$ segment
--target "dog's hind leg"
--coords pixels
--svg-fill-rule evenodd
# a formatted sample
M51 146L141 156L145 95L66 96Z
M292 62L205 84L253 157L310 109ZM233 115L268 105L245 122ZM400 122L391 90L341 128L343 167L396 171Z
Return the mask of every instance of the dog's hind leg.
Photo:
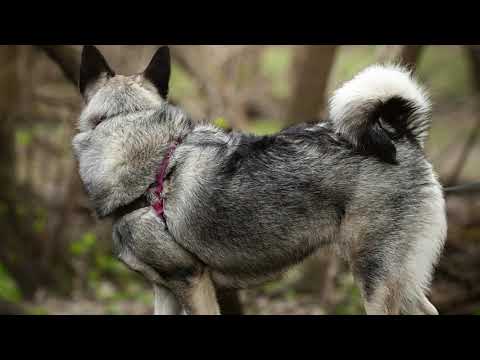
M405 293L402 313L408 314L437 315L439 314L434 305L428 300L426 296L429 292L435 265L437 264L446 239L447 227L445 207L445 202L439 186L430 188L425 191L428 197L421 205L421 216L418 217L419 221L414 225L410 231L411 235L410 248L403 268L405 285Z
M186 281L177 282L170 284L172 290L182 304L187 314L192 315L220 315L220 308L216 296L216 292L210 273L207 268L202 273L197 276L191 277Z
M369 294L364 296L364 300L365 308L367 315L399 315L401 307L401 301L399 291L399 287L394 282L384 281L376 286L374 291Z
M180 304L177 300L175 296L170 290L163 286L154 283L153 288L154 286L154 315L177 315L181 313L182 309Z
M395 252L389 251L388 246L391 242L385 240L382 232L375 231L364 235L351 255L353 273L357 284L360 288L366 312L369 315L395 315L400 313L401 303L400 296L401 292L401 283L399 280L398 273L395 269L394 263L391 254Z
M433 185L419 189L414 197L407 198L379 216L373 213L368 215L368 221L363 220L356 223L348 223L350 228L359 229L352 239L351 243L351 254L353 269L356 277L362 287L367 313L380 314L420 314L435 315L439 313L426 297L429 291L433 272L445 242L447 226L444 200L439 186Z
M413 295L410 299L406 299L403 305L403 309L402 313L412 315L439 315L438 311L435 307L427 298L421 290L418 290L417 294Z
M420 260L413 261L411 253L414 249L402 254L401 249L384 249L379 241L374 245L380 247L374 252L366 252L354 263L354 270L357 281L361 287L364 300L366 313L370 315L437 315L438 312L425 295L427 284L426 279L430 278L434 259L429 259L429 266L425 268L425 273L418 273ZM418 258L419 254L415 254L414 258ZM415 271L411 268L415 264ZM376 254L382 254L382 258Z
M422 300L420 304L419 303L421 311L422 309L422 314L434 316L439 315L439 313L435 306L429 301L425 295L424 295Z
M438 311L425 296L429 288L434 265L437 258L437 252L430 239L424 239L413 236L409 237L408 243L399 237L392 234L395 241L375 240L371 239L365 243L361 251L357 255L353 265L355 276L361 286L367 314L403 315L437 315Z

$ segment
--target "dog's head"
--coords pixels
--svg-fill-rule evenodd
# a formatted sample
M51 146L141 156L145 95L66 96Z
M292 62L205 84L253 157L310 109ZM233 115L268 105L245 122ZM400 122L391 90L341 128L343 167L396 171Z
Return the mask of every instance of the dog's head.
M102 122L119 116L151 109L157 107L161 102L166 100L168 95L171 66L169 49L165 46L158 49L144 73L128 76L116 75L100 52L96 47L88 45L83 48L80 73L79 88L86 105L80 117L79 126L80 131L84 132L93 129Z
M168 145L168 133L160 118L166 118L159 115L168 107L166 103L170 74L170 58L168 47L159 48L144 73L129 76L115 75L101 53L94 46L84 46L80 74L80 91L85 101L85 107L80 117L79 126L81 131L72 139L73 151L79 163L79 172L88 195L99 217L108 216L118 208L129 204L143 194L155 179L156 168L161 161L163 152ZM164 144L160 139L166 139Z

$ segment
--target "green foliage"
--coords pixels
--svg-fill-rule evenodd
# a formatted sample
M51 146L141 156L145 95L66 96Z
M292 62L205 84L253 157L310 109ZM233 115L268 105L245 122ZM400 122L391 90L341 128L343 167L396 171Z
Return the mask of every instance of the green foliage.
M356 287L352 287L345 298L344 301L337 305L334 311L334 314L339 315L348 315L363 314L364 310L362 305L360 292Z
M34 306L36 307L31 307L27 309L27 313L30 315L38 315L40 316L45 315L49 315L49 314L48 310L40 306Z
M282 125L281 122L272 120L258 120L252 125L250 129L254 134L262 136L263 135L269 135L274 134L278 132L282 129Z
M230 127L227 120L222 117L216 118L213 122L214 125L222 129L223 129L227 130Z
M16 143L21 146L28 146L32 141L33 135L31 130L20 129L16 131Z
M10 275L7 271L5 267L0 263L0 299L12 302L17 302L21 301L22 295L14 279Z
M125 277L129 273L127 268L117 259L110 255L100 254L96 254L96 268L100 273L107 274L114 276Z
M275 295L288 291L283 282L284 281L273 281L267 283L260 288L261 293L271 296Z
M365 313L362 299L361 294L359 289L355 283L351 274L347 274L340 281L338 292L344 295L342 300L335 308L333 312L337 315L348 315L363 314Z
M118 304L114 303L111 303L107 306L106 310L106 314L109 315L122 315L122 310L120 306Z
M38 233L42 233L45 230L48 216L46 210L42 208L38 207L35 210L33 224L32 224L34 232L38 234Z
M82 238L78 240L71 243L70 247L70 251L73 255L77 256L81 256L86 254L87 253L92 250L96 243L96 236L94 233L90 232L86 232L82 237Z
M16 204L16 215L20 217L22 217L26 215L27 213L27 209L25 205L21 204Z

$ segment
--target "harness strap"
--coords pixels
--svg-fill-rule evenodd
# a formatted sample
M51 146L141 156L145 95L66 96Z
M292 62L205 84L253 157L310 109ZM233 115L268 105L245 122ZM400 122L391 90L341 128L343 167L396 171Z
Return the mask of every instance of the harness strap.
M165 223L166 221L164 212L165 208L165 199L163 195L164 186L164 182L167 174L167 170L169 166L172 157L176 149L181 142L180 140L177 140L170 144L170 145L161 164L158 172L156 178L156 186L154 189L154 193L157 199L153 202L152 206L157 216L161 218Z

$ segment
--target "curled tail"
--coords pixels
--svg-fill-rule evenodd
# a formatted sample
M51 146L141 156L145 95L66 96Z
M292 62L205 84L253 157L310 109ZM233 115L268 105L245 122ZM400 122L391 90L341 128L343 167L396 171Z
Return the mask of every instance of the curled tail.
M330 101L330 117L338 134L351 143L358 152L379 156L383 161L396 164L396 149L394 141L404 137L408 137L417 142L419 146L423 148L431 124L431 105L429 97L423 88L413 79L410 71L397 65L375 65L366 69L334 93Z

